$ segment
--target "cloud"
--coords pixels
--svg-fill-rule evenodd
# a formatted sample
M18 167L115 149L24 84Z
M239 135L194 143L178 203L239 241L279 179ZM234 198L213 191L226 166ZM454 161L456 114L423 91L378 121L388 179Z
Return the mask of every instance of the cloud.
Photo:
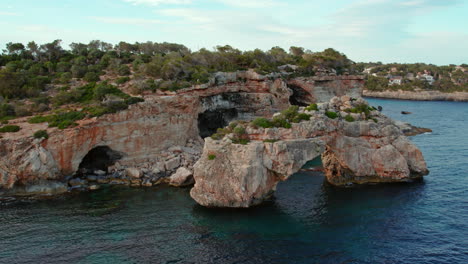
M148 5L154 6L163 5L182 5L189 4L193 1L191 0L123 0L126 2L131 3L135 5L143 4Z
M155 19L149 19L135 18L115 17L92 17L90 18L101 23L114 24L133 25L144 26L154 24L160 24L164 23L163 21Z
M244 8L263 8L276 7L284 4L281 3L273 0L254 0L256 1L250 0L214 0L217 2L230 6Z
M17 16L21 15L19 13L11 12L6 12L0 11L0 16Z
M286 4L284 4L274 0L255 0L257 1L251 0L211 0L212 3L219 3L227 6L241 8L265 8L281 6ZM167 5L186 5L190 4L195 3L195 1L189 0L123 0L123 1L137 5L148 5L152 6ZM205 2L210 2L209 0Z

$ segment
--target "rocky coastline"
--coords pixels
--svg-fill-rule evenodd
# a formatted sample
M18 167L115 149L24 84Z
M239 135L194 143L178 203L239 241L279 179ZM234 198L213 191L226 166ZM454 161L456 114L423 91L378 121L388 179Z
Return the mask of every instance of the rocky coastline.
M166 183L177 186L189 184L194 164L199 158L203 148L203 138L215 132L217 128L223 127L233 120L249 120L261 116L268 117L294 103L309 103L327 101L333 96L346 94L359 95L364 83L363 76L328 76L285 79L280 76L260 75L250 70L231 73L217 73L208 84L172 92L144 95L145 102L131 105L129 109L113 114L78 121L78 126L62 130L55 128L48 128L47 123L29 124L26 119L11 120L11 124L21 126L21 131L14 133L4 133L0 139L0 195L27 195L56 194L74 190L94 190L101 184L121 184L133 186L151 186ZM31 135L38 130L47 130L49 138L36 139Z
M438 91L427 91L423 90L415 91L405 91L401 90L395 91L391 90L383 91L376 91L362 90L362 96L367 97L381 98L392 99L406 100L425 101L447 101L468 102L468 92L461 92L445 93Z

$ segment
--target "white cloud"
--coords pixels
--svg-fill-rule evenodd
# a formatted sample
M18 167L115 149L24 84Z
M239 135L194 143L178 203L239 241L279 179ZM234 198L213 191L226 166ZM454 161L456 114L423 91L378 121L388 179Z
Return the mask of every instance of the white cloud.
M174 9L165 9L156 11L156 13L161 14L165 16L182 18L191 22L198 23L213 23L214 21L212 17L215 14L211 14L208 12L205 13L195 9L176 8Z
M261 8L276 7L284 4L281 3L273 0L214 0L217 2L223 3L223 4L235 7L246 8Z
M286 4L284 4L274 0L211 0L211 2L224 4L224 5L232 7L245 8L265 8L281 6ZM196 2L192 0L123 0L123 1L137 5L148 5L152 6L167 5L186 5L191 4Z
M166 4L173 5L180 5L189 4L193 1L191 0L123 0L126 2L131 3L135 5L143 4L155 6Z
M149 19L135 18L115 17L92 17L90 18L94 20L102 23L115 24L134 25L138 25L142 26L154 24L160 24L164 23L163 21L155 19Z

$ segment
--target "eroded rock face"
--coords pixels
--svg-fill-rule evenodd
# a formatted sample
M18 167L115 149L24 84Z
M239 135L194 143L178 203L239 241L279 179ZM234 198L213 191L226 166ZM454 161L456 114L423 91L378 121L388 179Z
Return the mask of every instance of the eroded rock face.
M248 207L260 203L274 191L278 182L284 180L297 171L307 162L321 155L327 181L334 185L343 186L355 184L405 182L420 178L428 173L425 161L419 149L407 140L395 122L374 109L369 108L366 102L360 98L356 100L346 96L333 98L329 103L319 105L319 111L307 111L303 108L299 111L311 115L310 120L292 124L292 128L257 128L246 124L246 136L251 140L247 145L233 144L230 138L232 134L221 140L207 139L201 158L194 166L195 185L190 194L201 205L212 207ZM334 112L342 116L335 119L325 117L324 112ZM345 116L353 116L353 122L343 120ZM364 112L352 110L357 108L364 109Z
M247 120L260 116L269 116L288 107L290 103L290 97L293 93L284 80L275 75L265 76L250 71L233 73L218 73L210 83L172 93L145 95L145 102L133 105L127 110L95 118L79 121L79 126L63 130L48 128L46 124L28 124L25 120L16 124L23 128L19 133L3 134L0 140L0 188L11 188L16 185L33 185L39 180L62 180L78 171L84 158L91 150L101 147L119 154L120 159L108 166L108 172L123 171L127 168L151 171L138 173L153 179L153 174L170 176L180 167L185 167L191 170L195 162L199 159L203 146L203 141L199 133L204 124L198 122L200 115L207 112L236 110L235 114L222 116L220 123L236 119ZM35 141L31 134L40 129L47 129L49 136L47 140ZM335 83L346 82L341 77L328 80ZM91 170L96 169L105 170L104 168L87 168Z
M274 143L265 143L261 141L253 141L246 145L234 144L228 139L217 141L207 137L203 154L199 161L194 165L195 186L191 191L191 195L200 205L211 207L248 207L259 204L269 197L276 188L277 183L282 180L286 180L290 175L297 171L308 161L320 155L323 150L323 141L315 139L286 140Z

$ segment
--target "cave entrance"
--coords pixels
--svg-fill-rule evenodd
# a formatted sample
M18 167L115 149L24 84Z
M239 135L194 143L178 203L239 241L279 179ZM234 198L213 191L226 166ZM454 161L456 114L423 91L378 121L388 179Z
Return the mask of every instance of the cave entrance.
M293 94L289 97L289 101L291 105L303 106L307 106L311 103L313 103L313 99L311 95L307 91L300 87L295 85L288 85L288 89L289 88L292 90Z
M109 166L115 165L115 162L122 158L122 154L118 152L113 150L107 146L99 146L90 150L83 159L79 166L80 171L86 170L89 171L101 170L107 172Z
M212 135L216 132L218 128L222 128L228 125L230 121L231 121L238 117L238 111L234 107L229 109L224 109L208 110L204 112L199 114L198 119L198 125L199 133L202 138L208 137Z

